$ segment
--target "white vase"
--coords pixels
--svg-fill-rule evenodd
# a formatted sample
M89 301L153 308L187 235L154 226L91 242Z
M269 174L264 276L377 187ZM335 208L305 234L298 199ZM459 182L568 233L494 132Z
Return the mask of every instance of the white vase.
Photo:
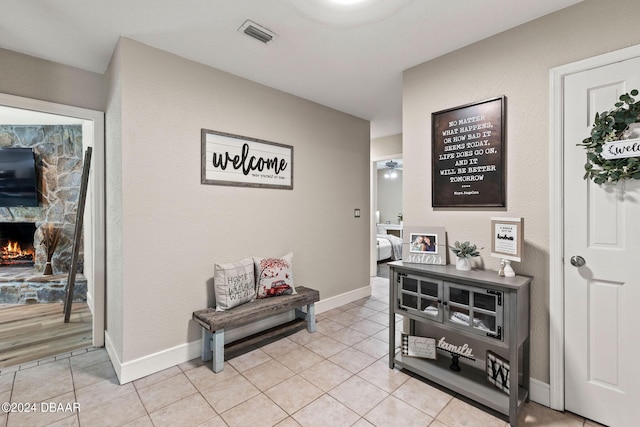
M469 258L465 257L457 257L456 262L456 269L459 270L466 271L470 271L471 269L471 263Z

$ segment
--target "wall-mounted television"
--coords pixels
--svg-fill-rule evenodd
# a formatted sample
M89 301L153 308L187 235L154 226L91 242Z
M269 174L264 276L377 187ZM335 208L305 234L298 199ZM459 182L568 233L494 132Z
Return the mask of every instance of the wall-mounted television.
M30 207L37 207L38 203L36 179L35 158L32 148L2 148L0 151L0 207L17 207L21 206Z

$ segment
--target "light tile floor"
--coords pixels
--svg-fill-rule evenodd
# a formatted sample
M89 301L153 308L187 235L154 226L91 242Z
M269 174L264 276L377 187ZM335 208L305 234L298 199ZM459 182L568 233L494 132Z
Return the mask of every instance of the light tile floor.
M88 349L0 371L0 402L27 403L36 401L35 412L7 413L0 410L0 427L29 426L132 426L281 426L356 426L507 427L505 418L477 407L447 391L397 369L389 370L387 352L388 280L374 277L370 297L318 315L317 332L309 335L301 322L226 349L227 361L223 372L214 375L209 364L204 365L196 359L124 385L119 385L114 370L104 349ZM519 424L523 426L588 426L597 425L572 414L556 412L535 403L528 403L521 412Z

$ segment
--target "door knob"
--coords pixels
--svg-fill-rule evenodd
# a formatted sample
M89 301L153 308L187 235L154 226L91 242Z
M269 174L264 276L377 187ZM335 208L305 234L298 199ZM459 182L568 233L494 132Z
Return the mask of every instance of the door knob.
M586 262L584 258L578 255L574 256L573 255L570 259L571 264L575 267L579 267L584 266Z

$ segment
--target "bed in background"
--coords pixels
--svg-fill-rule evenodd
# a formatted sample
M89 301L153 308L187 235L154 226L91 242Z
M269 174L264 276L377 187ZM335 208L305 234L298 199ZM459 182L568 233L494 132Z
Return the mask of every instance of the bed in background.
M394 260L398 260L402 259L402 239L394 235L388 234L377 234L377 261Z

